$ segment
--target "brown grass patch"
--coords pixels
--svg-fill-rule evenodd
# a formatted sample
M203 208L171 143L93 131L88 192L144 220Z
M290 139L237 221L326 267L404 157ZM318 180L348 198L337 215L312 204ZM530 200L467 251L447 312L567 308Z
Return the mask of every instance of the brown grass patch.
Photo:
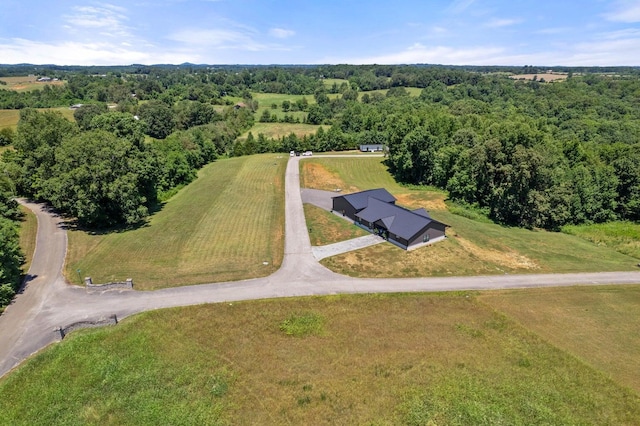
M301 162L303 170L301 174L302 186L308 188L332 191L336 189L340 189L344 192L352 192L360 190L353 186L347 184L341 179L337 173L329 170L324 166L320 164L311 162L305 161Z
M568 77L566 73L539 73L537 74L523 74L511 75L510 78L518 80L532 80L536 77L539 82L542 78L543 79L548 82L551 81L559 81L564 80Z
M337 216L318 207L308 204L304 204L304 209L307 226L310 231L309 234L312 246L318 246L330 244L368 235L368 232Z
M482 248L468 240L467 239L458 237L457 240L462 247L473 256L484 262L488 262L515 270L526 270L539 269L540 267L534 261L519 253L507 247L502 250L496 250L488 248ZM451 231L449 234L455 235L455 231Z
M428 200L418 194L393 194L397 199L397 204L411 209L424 208L428 211L433 210L447 210L447 207L444 202L445 196L444 194L435 193L429 193Z

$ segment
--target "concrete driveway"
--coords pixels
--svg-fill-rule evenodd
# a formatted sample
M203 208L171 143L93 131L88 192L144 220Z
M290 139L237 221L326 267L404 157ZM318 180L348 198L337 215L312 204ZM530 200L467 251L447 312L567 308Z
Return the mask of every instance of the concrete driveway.
M32 266L29 271L30 278L22 292L0 318L0 376L4 375L30 355L59 340L59 333L53 332L56 327L65 326L78 321L96 320L116 314L120 319L139 312L162 308L234 301L297 296L322 295L345 293L412 292L460 290L479 290L555 286L617 284L640 284L640 272L619 272L571 274L513 275L462 277L397 279L357 279L336 274L320 265L314 256L306 227L299 184L298 157L291 157L286 170L285 195L285 251L282 267L271 276L250 280L173 288L146 292L130 291L109 291L101 293L88 293L82 288L66 284L62 272L66 251L66 233L62 228L59 218L39 204L24 202L27 207L33 210L38 219L37 245Z

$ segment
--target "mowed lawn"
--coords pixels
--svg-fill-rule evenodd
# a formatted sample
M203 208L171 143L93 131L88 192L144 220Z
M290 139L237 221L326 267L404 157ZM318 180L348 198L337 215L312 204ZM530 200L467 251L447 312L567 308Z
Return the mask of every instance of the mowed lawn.
M514 291L495 291L482 293L479 300L510 317L545 340L558 347L573 354L587 364L610 375L615 381L640 393L640 315L640 286L605 286L603 287L584 287L533 289Z
M173 286L244 279L269 275L277 270L282 261L284 240L284 172L288 156L265 154L217 161L201 169L198 179L186 187L167 202L162 209L151 217L147 225L135 230L98 235L73 230L69 232L69 249L66 270L67 278L76 283L80 276L91 276L95 284L132 278L136 289L153 289Z
M425 207L435 219L450 226L447 230L447 240L409 252L387 243L323 259L321 263L334 271L351 276L374 277L407 277L520 273L587 272L637 270L638 259L618 252L612 248L597 244L568 234L501 226L485 221L475 221L449 212L445 203L446 193L438 190L409 188L398 184L389 173L381 158L327 158L315 157L301 162L301 185L311 188L330 190L340 189L345 193L381 187L385 188L398 198L398 204L410 208ZM310 221L309 225L312 229L316 224Z
M124 320L116 327L80 330L29 360L0 381L0 423L15 425L87 424L115 425L130 424L353 424L466 425L489 424L529 425L536 424L634 425L640 423L640 398L636 392L488 306L484 297L469 293L445 294L340 296L217 304L149 312ZM571 315L559 315L559 320L568 320Z
M284 136L288 136L292 133L301 138L307 135L315 134L320 126L319 125L315 125L300 123L268 123L256 122L249 131L245 132L241 137L246 139L250 131L257 140L258 135L262 133L266 138L279 139Z

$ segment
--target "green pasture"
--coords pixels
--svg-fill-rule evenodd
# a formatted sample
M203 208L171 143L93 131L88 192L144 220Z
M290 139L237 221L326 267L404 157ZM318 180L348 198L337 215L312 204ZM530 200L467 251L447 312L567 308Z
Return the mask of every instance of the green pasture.
M434 218L448 225L447 240L409 252L390 244L382 244L324 259L320 263L336 272L352 276L371 277L407 277L523 273L558 273L637 270L637 259L603 245L599 245L578 237L564 233L506 227L487 221L477 221L449 212L445 202L446 194L439 190L415 187L406 187L396 183L386 169L381 158L329 158L313 157L302 162L301 184L306 187L329 190L340 188L346 193L381 187L385 188L398 198L398 204L410 208L425 207ZM315 224L312 220L309 226L313 228Z
M530 330L526 323L493 308L491 294L453 293L449 294L339 296L215 304L148 312L122 321L115 327L79 330L29 360L0 381L0 423L15 425L89 424L111 425L132 424L406 424L411 425L530 424L640 424L640 398L637 391L616 377ZM554 330L583 318L594 319L589 310L602 302L602 292L585 296L585 302L557 315L566 305L549 297L546 311ZM606 316L587 329L596 330L607 340ZM616 320L629 320L637 327L637 315L625 308ZM522 311L539 304L527 305L528 295L536 295L535 289L518 298ZM638 287L618 288L621 296L631 291L637 303ZM592 335L585 334L580 342L587 355ZM637 340L636 332L627 326L619 333ZM629 352L640 358L635 342ZM566 300L577 289L568 288Z
M3 128L8 127L13 129L17 129L20 114L20 110L12 109L0 109L0 129ZM75 121L73 115L75 111L67 107L58 107L56 108L47 108L37 109L40 111L47 111L47 110L60 112L65 118L71 121Z
M173 196L146 224L138 229L102 234L93 234L79 230L72 230L68 233L69 247L65 272L68 279L78 282L78 268L83 276L91 276L96 283L133 278L136 289L151 289L200 283L236 280L269 275L279 268L282 260L284 240L284 172L288 158L274 153L215 161L201 170L198 179Z
M330 78L326 78L322 80L325 87L325 88L330 89L335 83L339 88L342 83L348 83L348 80L344 79Z
M253 100L257 100L259 104L259 107L267 108L271 108L271 104L276 104L280 110L283 101L289 101L293 104L305 97L309 105L315 103L315 99L313 95L295 95L287 94L265 93L252 92L252 96Z
M287 136L293 133L300 137L307 135L315 134L320 126L300 123L266 123L256 122L249 131L245 132L240 138L246 138L250 131L256 139L261 132L267 138L279 139L284 136Z

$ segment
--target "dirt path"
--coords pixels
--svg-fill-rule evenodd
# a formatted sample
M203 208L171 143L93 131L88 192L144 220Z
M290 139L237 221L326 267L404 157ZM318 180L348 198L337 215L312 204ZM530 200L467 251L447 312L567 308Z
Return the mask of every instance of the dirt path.
M88 294L84 289L65 284L62 272L66 250L66 235L57 217L38 204L24 202L38 217L38 239L33 263L29 272L33 277L22 292L0 318L0 377L31 355L59 339L59 334L54 332L55 328L83 320L98 320L115 314L120 318L144 311L169 307L268 298L346 293L446 291L451 290L478 290L554 286L640 283L640 272L572 274L516 275L405 279L356 279L336 274L320 265L314 257L306 227L299 185L299 158L291 157L286 172L286 219L285 253L281 269L269 277L243 281L172 288L148 292L126 291L114 291Z

